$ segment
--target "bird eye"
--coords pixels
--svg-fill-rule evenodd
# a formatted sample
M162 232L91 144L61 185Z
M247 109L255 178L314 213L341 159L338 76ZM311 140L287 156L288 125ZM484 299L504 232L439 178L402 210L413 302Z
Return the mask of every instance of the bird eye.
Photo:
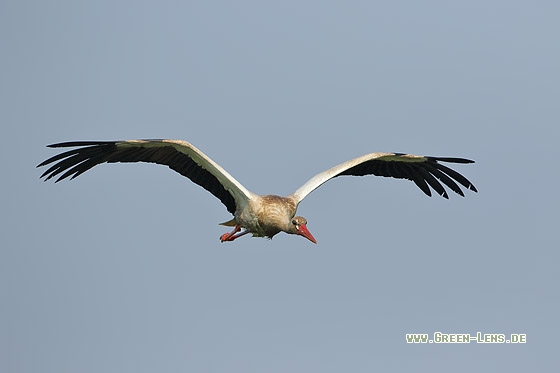
M297 222L294 218L291 223L294 225L297 225Z

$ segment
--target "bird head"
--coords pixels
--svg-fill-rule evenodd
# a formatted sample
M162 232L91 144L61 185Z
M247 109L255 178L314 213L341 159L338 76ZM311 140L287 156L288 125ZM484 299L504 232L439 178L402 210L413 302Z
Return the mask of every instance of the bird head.
M306 226L307 222L305 218L300 216L296 216L292 218L291 223L291 228L289 233L300 235L306 238L312 242L316 244L317 242L313 236L309 231Z

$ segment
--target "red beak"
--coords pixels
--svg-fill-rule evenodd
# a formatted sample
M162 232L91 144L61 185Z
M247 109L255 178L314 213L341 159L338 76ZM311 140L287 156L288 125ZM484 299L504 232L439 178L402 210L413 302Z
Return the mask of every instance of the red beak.
M309 240L314 243L317 244L317 242L311 233L310 233L305 224L300 225L298 232L301 235Z

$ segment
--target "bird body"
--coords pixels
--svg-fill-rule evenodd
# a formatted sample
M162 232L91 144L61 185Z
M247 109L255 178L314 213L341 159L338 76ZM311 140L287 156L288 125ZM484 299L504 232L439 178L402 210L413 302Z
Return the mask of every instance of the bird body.
M280 232L300 235L315 243L315 239L306 227L307 223L306 219L300 216L295 216L299 203L310 193L328 180L340 176L357 176L372 175L412 180L426 195L431 196L431 188L444 198L449 198L443 184L459 195L465 196L459 185L476 192L474 185L463 176L440 162L459 163L474 163L465 158L431 157L400 153L371 153L355 158L317 174L290 195L286 197L271 195L260 196L248 190L219 165L195 147L185 140L157 140L91 141L66 142L49 145L54 148L75 148L53 156L36 167L41 167L54 163L41 176L48 180L58 175L57 182L71 176L71 180L100 163L131 162L147 162L165 165L201 186L220 200L234 217L221 225L235 227L232 232L220 236L221 242L230 241L249 233L256 237L272 237Z
M262 196L257 196L249 201L248 205L244 209L239 209L235 212L233 220L222 225L231 225L232 221L250 231L256 237L272 237L279 232L288 230L288 226L289 220L284 219L287 217L293 218L297 208L295 202L290 198L273 195L266 195Z

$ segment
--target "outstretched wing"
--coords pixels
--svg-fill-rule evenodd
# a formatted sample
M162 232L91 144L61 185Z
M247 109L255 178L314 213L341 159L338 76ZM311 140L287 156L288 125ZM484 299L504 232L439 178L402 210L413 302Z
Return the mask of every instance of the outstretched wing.
M59 175L57 182L71 176L72 179L99 164L106 162L110 163L121 162L147 162L165 165L206 189L221 201L230 213L234 213L237 207L242 207L255 195L244 187L220 166L195 147L186 141L161 139L163 140L156 140L102 141L104 142L90 141L67 142L48 145L48 147L57 148L75 147L76 148L51 157L36 167L44 166L56 162L42 174L41 178L46 177L45 181Z
M475 163L471 160L460 158L421 156L399 153L370 153L343 163L316 175L308 181L290 196L298 203L314 190L327 181L335 177L344 175L359 176L372 175L412 180L426 195L431 196L431 186L437 193L445 198L449 198L443 184L458 194L464 196L458 184L477 193L475 186L463 176L440 162L457 163Z

